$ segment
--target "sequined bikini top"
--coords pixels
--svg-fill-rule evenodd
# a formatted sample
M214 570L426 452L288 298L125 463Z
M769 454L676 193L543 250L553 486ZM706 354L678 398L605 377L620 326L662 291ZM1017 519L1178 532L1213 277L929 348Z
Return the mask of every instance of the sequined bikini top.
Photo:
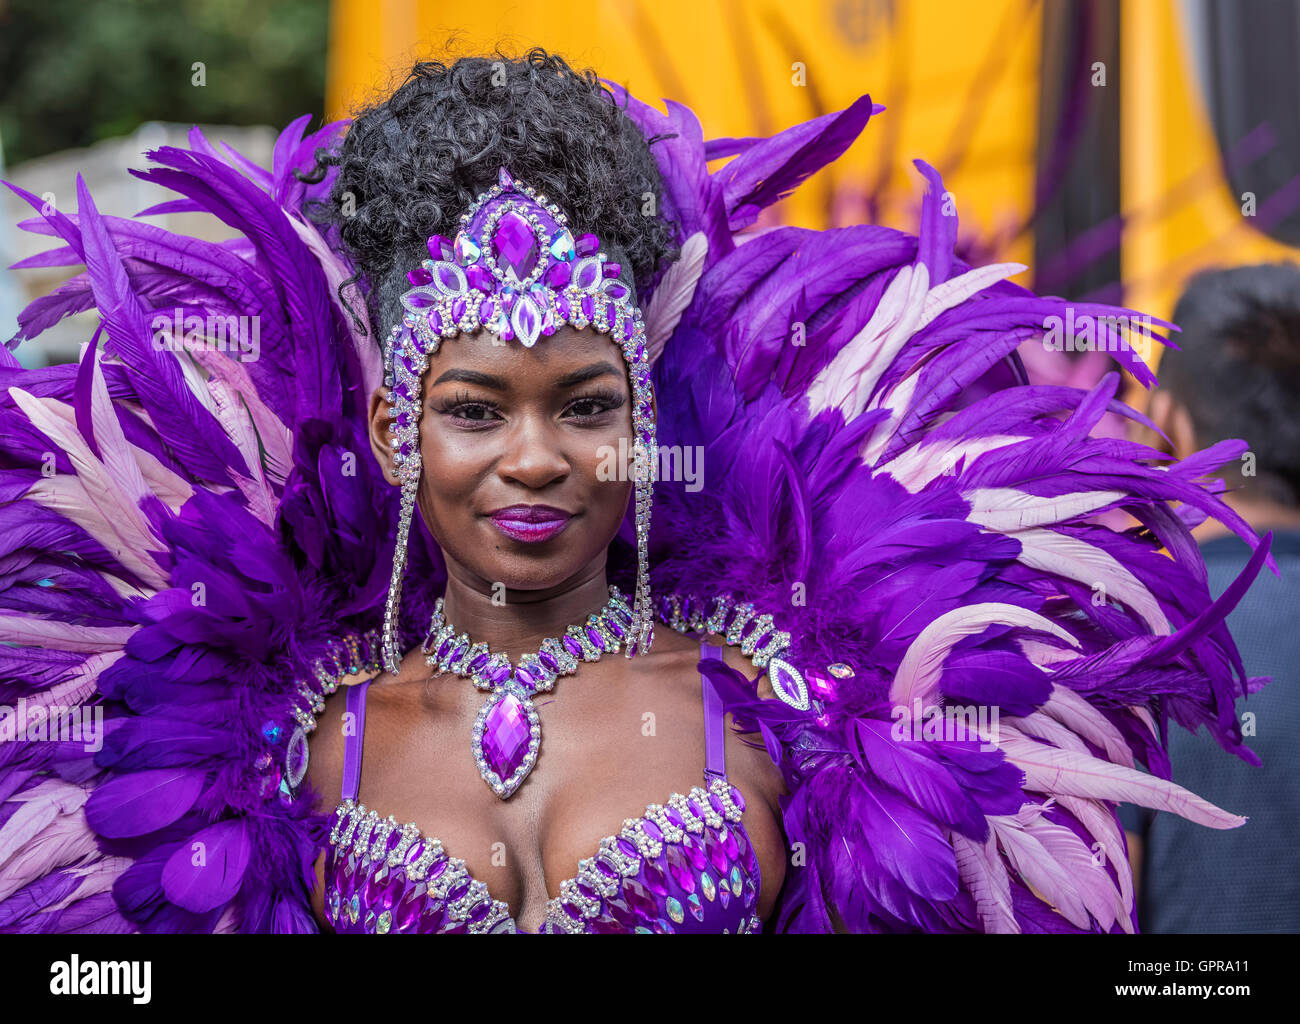
M664 804L650 804L641 818L626 819L620 834L603 837L594 856L579 861L577 875L561 884L559 896L549 900L540 933L757 933L762 927L756 911L761 882L760 867L741 819L745 806L742 795L725 777L724 708L708 678L702 674L706 745L705 785L692 787L688 794L673 793ZM355 715L356 732L345 739L342 800L332 815L325 869L325 914L337 933L519 933L506 903L492 897L485 883L470 877L463 860L448 856L439 839L423 834L415 822L403 825L357 803L368 681L348 688L346 709ZM721 649L702 641L701 658L721 658Z

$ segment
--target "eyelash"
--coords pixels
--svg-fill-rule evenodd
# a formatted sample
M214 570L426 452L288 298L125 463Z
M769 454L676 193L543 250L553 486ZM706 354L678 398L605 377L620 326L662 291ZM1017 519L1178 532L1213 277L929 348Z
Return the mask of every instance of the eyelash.
M466 408L484 408L495 412L500 408L499 404L490 400L473 398L468 392L458 391L451 401L436 407L436 411L442 414L451 416L452 421L459 426L468 425L468 429L481 429L492 420L486 419L470 419L454 414ZM624 404L625 398L615 391L606 389L597 389L573 399L565 409L588 402L602 403L605 408L596 413L572 417L582 422L594 422L607 412L620 408Z

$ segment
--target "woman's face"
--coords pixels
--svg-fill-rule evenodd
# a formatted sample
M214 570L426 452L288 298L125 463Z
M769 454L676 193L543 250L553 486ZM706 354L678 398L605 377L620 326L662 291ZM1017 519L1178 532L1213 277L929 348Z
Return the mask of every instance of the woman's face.
M607 336L565 325L530 349L482 331L442 341L425 374L420 432L423 473L418 497L419 511L446 558L449 570L486 591L496 582L511 590L562 589L567 580L588 578L593 568L603 567L607 548L617 533L634 486L622 456L632 448L631 398L622 353ZM371 444L390 481L394 481L383 388L371 398Z

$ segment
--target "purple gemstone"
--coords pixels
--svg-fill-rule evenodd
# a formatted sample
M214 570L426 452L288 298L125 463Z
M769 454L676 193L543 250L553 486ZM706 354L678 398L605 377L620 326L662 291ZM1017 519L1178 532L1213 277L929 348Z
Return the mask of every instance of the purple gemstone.
M414 864L424 852L424 844L423 840L417 839L408 850L404 859L404 864L409 865Z
M572 277L572 266L569 262L553 261L548 267L544 277L545 284L556 291L568 285Z
M644 886L635 879L626 879L623 883L623 891L627 904L642 917L652 917L659 912L656 902Z
M737 826L731 830L732 836L740 852L742 858L749 859L752 855L752 847L748 840L747 835L743 827ZM750 871L750 865L746 862L746 869Z
M648 889L653 893L660 896L666 895L668 891L667 886L667 878L662 868L655 861L645 861L642 874Z
M596 235L588 233L581 236L576 240L575 246L578 257L590 256L596 253L599 248L599 241Z
M736 861L739 856L739 850L731 830L724 825L719 831L723 846L729 861Z
M410 425L411 418L409 412L401 412L395 419L396 424L400 427L406 427Z
M626 285L620 282L613 282L604 289L604 294L611 299L617 300L626 299L630 293Z
M640 855L636 846L629 840L621 836L616 841L616 845L625 856L636 860L640 860Z
M667 857L671 875L681 889L688 895L695 891L696 885L693 873L684 853L677 845L669 845L667 849Z
M600 634L594 627L588 626L586 629L586 633L589 640L598 650L604 651L606 646L603 638Z
M729 796L731 800L742 813L745 809L745 802L741 793L736 787L732 786L729 789Z
M486 717L482 742L484 756L490 768L504 780L509 778L522 763L529 746L530 725L523 703L512 693L508 693L496 703Z
M435 272L436 280L440 287L449 292L460 292L462 284L461 279L454 264L440 262L436 267Z
M421 883L409 889L399 903L394 916L394 931L403 932L412 926L418 917L424 901L425 887Z
M682 816L676 807L669 806L665 810L665 816L669 822L679 829L685 829L685 822Z
M663 835L661 831L654 821L644 818L642 826L642 831L655 842L663 842Z
M432 284L433 280L431 272L424 267L420 267L407 272L407 276L410 283L414 286L422 286Z
M515 670L515 678L530 691L535 690L537 682L532 673L526 668L521 666Z
M503 663L499 662L490 666L484 673L490 683L494 684L498 684L504 681L508 678L512 671L508 663Z
M465 313L467 306L467 302L464 296L459 296L453 300L451 308L451 317L454 322L459 323Z
M581 919L581 911L572 903L568 899L561 901L561 907L569 917L576 921Z
M639 919L627 905L620 900L606 900L605 905L610 917L625 930L631 930L639 923Z
M610 617L605 620L605 624L614 635L621 641L626 639L626 632L615 617Z
M634 352L634 360L641 363L645 358L646 352L644 344L639 342Z
M470 880L462 880L448 892L446 899L447 903L453 903L460 899L469 891L470 885Z
M562 295L556 297L555 308L556 316L562 321L566 322L570 319L571 311L570 304L567 298Z
M437 298L426 293L415 293L406 297L406 304L410 307L417 308L426 308L433 305L438 301Z
M824 701L830 701L835 698L836 690L835 680L828 674L816 669L806 669L803 674L809 689Z
M713 809L720 816L725 817L725 808L720 798L714 793L710 792L708 795L708 800Z
M689 859L696 870L702 870L708 865L707 855L701 840L696 835L686 834L682 844Z
M577 890L590 900L598 899L598 894L585 883L581 881L575 883Z
M467 284L472 288L489 295L493 289L493 278L490 272L483 266L475 264L465 269Z
M588 294L581 297L580 306L582 312L588 321L595 320L594 311L594 301L592 295Z
M441 235L434 235L427 240L427 248L431 257L435 260L451 260L454 255L454 247L451 240Z
M453 650L449 660L453 664L457 662L461 659L468 648L468 643L462 642L457 644Z
M439 646L436 653L436 657L440 660L445 656L452 643L452 638L447 638Z
M703 841L704 846L709 859L720 876L724 876L729 869L729 863L721 841L711 829L706 829Z
M362 891L363 900L366 907L371 908L376 908L388 878L387 872L382 867L380 870L372 872L367 879Z
M589 260L578 263L573 275L573 285L581 290L587 291L595 287L601 279L600 265L597 261Z
M576 658L581 658L582 654L582 648L579 641L567 634L562 639L563 646L565 647L566 651Z
M540 332L541 324L541 318L540 313L535 303L530 297L521 296L518 302L512 322L521 336L530 339L535 339Z
M436 902L428 909L420 919L417 930L419 934L432 934L439 933L445 918L445 908L441 902Z
M467 923L477 923L487 917L491 910L493 904L488 900L484 899L474 906L467 918Z
M783 694L791 700L795 701L799 700L799 692L794 677L789 674L781 664L769 665L769 676L774 688L779 694Z
M378 895L378 906L384 910L390 910L400 897L405 887L404 879L397 877L392 877L380 891Z
M606 262L603 266L603 277L609 279L618 278L621 273L621 264L614 262Z
M772 635L772 631L770 630L761 635L756 642L755 640L755 647L762 648L769 641Z
M520 214L510 210L498 221L492 241L492 250L499 266L506 270L512 270L517 278L522 281L536 266L539 255L537 238L529 222Z
M634 320L630 317L625 320L622 333L624 340L630 340L634 331Z
M539 659L544 666L550 671L557 672L559 668L559 663L549 651L543 650L539 652Z
M596 870L607 878L613 879L618 877L618 873L615 867L607 862L604 857L600 857L594 861Z
M469 670L475 673L484 667L490 659L490 654L485 652L480 654L470 661Z

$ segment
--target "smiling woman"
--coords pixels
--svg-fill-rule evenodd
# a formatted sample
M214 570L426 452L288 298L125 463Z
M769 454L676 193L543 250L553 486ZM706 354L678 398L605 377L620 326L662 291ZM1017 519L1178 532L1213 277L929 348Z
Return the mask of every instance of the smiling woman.
M1091 392L1027 385L1012 351L1068 308L1005 281L1017 265L970 268L953 255L957 226L940 176L928 165L919 237L878 226L751 231L758 214L841 154L879 109L869 98L769 137L706 140L691 110L670 102L665 114L537 49L523 57L422 64L379 105L304 138L305 118L283 132L268 172L192 133L190 149L160 148L144 173L240 232L234 243L210 244L99 214L82 184L76 220L18 189L61 241L38 265L85 262L87 271L21 314L23 338L80 309L98 308L104 323L78 366L23 372L0 346L0 699L104 708L102 750L25 739L0 749L0 929L25 930L472 932L1133 931L1133 884L1114 807L1122 799L1223 829L1243 821L1162 778L1166 722L1208 727L1222 746L1249 760L1232 707L1246 681L1223 620L1268 553L1203 477L1245 447L1227 442L1174 464L1150 448L1092 436L1119 383L1110 377ZM180 308L197 317L258 316L258 357L246 362L204 343L153 344L149 314ZM1242 576L1214 602L1187 523L1217 516L1257 549ZM710 465L683 482L663 452L700 452ZM968 713L962 734L928 728L942 707ZM1133 311L1087 304L1074 312L1108 323ZM1143 525L1118 533L1099 514L1121 509ZM1115 353L1141 381L1151 376L1129 347Z

